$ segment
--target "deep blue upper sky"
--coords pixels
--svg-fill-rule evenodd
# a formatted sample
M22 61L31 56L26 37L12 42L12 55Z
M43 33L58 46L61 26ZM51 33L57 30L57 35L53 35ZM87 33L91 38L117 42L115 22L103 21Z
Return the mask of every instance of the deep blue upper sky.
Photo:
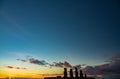
M85 64L86 62L87 64L91 60L92 61L97 58L96 63L102 60L101 56L112 54L120 52L120 4L119 6L120 1L118 0L104 0L100 1L96 0L1 0L0 3L0 51L2 55L0 55L1 56L5 56L9 52L26 52L33 55L45 58L50 58L54 60L56 57L56 60L67 60L72 62L72 64L75 60L77 63L81 60L85 59L86 56Z

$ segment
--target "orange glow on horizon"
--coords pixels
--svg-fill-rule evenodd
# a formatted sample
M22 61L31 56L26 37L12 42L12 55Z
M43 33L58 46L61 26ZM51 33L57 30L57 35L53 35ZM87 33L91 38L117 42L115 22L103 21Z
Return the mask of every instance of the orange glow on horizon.
M49 75L51 74L45 75L37 75L33 74L32 76L32 74L22 75L1 75L0 73L0 78L9 78L7 77L14 78L38 78L51 77L62 76L64 75L56 75L58 74L55 75L51 75L53 74Z
M61 74L62 69L61 71L61 69L56 69L56 71L53 67L53 69L45 69L41 70L33 69L24 70L14 69L3 68L1 71L3 72L0 72L0 78L4 78L8 77L15 78L15 77L20 78L18 77L22 78L20 77L24 78L22 77L27 78L38 78L51 77L61 76L64 74ZM44 70L44 71L43 72L43 70Z

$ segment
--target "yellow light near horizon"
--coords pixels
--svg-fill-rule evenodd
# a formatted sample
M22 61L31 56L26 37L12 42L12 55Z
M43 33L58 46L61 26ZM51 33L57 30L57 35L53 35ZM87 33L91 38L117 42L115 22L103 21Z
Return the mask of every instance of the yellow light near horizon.
M2 69L2 70L1 74L2 72L2 76L0 73L0 77L5 77L3 78L8 77L14 77L12 78L16 77L20 77L33 78L40 78L52 76L57 76L58 73L59 74L61 74L63 70L60 68L51 68L53 69L47 68L42 68L44 69L40 68L33 68L25 70L17 69L13 69L6 68ZM52 74L56 74L57 75L54 75Z

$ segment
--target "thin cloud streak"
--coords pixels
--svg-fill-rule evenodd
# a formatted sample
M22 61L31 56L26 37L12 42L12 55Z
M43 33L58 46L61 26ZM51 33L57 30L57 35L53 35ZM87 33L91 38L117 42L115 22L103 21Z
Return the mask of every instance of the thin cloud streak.
M15 59L18 61L31 63L30 64L40 65L45 66L48 64L45 60L41 60L34 58L30 57L26 57L26 59L19 59L21 58Z
M21 69L24 70L28 68L19 67L13 66L6 66L6 68L13 69L19 69L17 70Z
M27 60L21 59L16 59L16 60L24 62L27 62Z

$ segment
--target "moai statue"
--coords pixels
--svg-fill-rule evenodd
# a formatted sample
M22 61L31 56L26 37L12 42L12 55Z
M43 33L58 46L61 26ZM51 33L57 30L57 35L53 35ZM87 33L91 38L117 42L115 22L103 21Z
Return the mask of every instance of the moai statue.
M80 72L80 78L83 79L83 74L81 69Z
M78 70L75 66L75 77L78 78Z
M87 79L87 75L85 73L85 79Z
M73 78L73 71L74 70L70 69L70 78Z
M64 78L67 78L67 70L68 69L64 68Z

